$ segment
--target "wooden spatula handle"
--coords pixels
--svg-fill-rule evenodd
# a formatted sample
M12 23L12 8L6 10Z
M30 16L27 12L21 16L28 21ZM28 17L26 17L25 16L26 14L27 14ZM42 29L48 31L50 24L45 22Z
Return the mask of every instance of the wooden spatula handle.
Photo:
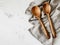
M52 20L49 14L47 14L50 25L51 31L54 39L55 37L56 39L56 32L54 26L52 22Z
M41 26L42 28L42 30L48 40L50 37L50 35L48 31L43 22L40 18L38 18Z

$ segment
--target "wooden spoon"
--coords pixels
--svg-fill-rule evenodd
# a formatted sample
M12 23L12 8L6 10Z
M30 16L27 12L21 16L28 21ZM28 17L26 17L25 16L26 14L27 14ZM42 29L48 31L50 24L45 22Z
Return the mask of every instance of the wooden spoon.
M53 37L54 38L56 38L56 32L52 22L52 19L50 17L51 10L51 6L50 6L49 2L45 2L43 6L43 10L47 16L49 21L51 30Z
M42 30L45 35L49 40L50 37L49 32L47 30L44 24L41 19L41 11L39 7L38 6L34 6L31 10L33 15L38 19L42 27Z

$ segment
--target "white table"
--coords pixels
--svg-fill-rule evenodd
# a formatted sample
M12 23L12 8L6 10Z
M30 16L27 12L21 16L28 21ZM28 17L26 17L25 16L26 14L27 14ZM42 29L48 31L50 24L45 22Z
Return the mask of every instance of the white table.
M28 32L28 28L32 27L32 25L28 22L29 16L25 15L25 11L31 1L34 1L32 0L0 0L0 45L43 45L41 43Z

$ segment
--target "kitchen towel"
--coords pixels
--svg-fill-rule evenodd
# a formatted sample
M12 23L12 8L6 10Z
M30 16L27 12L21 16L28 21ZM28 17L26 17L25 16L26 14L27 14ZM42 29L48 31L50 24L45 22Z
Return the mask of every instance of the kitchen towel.
M39 21L34 17L36 16L32 16L31 9L33 6L39 5L41 8L41 4L42 6L43 2L48 1L50 2L52 9L52 10L51 14L50 14L53 21L53 23L57 33L57 37L59 37L58 34L60 34L60 2L59 4L60 0L33 0L35 1L31 2L25 12L27 15L30 15L29 22L34 26L30 28L29 31L32 35L44 45L54 45L55 42L58 38L53 39L50 29L49 22L46 15L42 12L42 17L41 17L43 21L49 32L51 37L50 39L46 39L45 35L43 34Z

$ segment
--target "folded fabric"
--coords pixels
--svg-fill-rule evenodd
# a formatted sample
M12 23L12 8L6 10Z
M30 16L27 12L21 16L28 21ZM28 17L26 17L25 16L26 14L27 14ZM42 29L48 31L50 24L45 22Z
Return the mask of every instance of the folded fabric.
M44 15L43 11L42 13L42 17L41 17L43 21L49 32L51 37L50 39L46 39L46 38L42 31L39 21L33 16L32 17L31 9L33 6L40 5L45 1L50 1L51 7L52 7L52 11L51 14L50 14L53 21L54 25L55 28L57 33L57 38L58 36L58 35L60 32L60 5L59 0L55 1L57 0L33 0L35 1L31 2L25 12L27 15L31 15L30 20L29 18L29 22L34 26L30 28L29 31L33 36L37 39L44 45L53 45L54 43L54 39L55 41L59 38L53 39L50 29L49 22L46 15Z

